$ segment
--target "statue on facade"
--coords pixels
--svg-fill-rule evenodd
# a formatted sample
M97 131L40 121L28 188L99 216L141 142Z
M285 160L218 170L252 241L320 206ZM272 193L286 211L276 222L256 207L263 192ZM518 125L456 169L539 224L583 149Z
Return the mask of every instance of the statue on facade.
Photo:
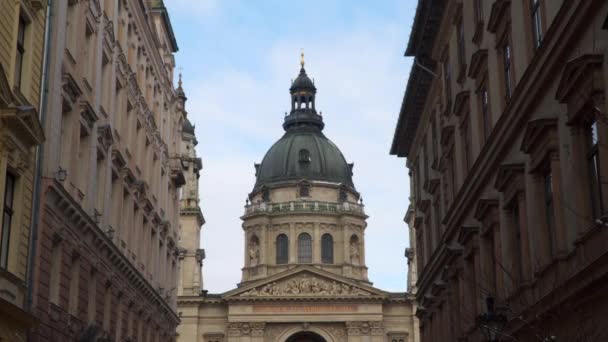
M360 263L360 258L359 247L357 241L351 241L350 243L350 247L349 247L351 263L354 265L359 265Z
M250 242L249 251L249 258L250 266L255 266L258 264L259 260L259 244L257 240L253 240Z

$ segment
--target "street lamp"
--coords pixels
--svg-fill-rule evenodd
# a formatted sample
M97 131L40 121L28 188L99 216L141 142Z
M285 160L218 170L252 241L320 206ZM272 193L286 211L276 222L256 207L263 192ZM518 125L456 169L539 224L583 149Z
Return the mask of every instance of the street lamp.
M497 314L494 310L495 299L492 297L486 297L487 312L477 317L477 322L484 337L486 342L499 342L502 335L507 322L506 316L502 314Z

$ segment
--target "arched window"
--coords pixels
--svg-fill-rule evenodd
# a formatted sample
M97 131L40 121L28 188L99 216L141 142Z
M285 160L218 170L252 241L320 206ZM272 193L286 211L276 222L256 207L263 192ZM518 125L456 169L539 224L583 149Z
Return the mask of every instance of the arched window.
M276 241L276 263L279 264L284 264L288 263L289 247L288 248L289 241L288 243L288 238L285 234L281 234L277 236Z
M329 264L333 264L334 260L333 253L333 238L331 234L324 234L322 237L321 243L322 253L322 263Z
M303 233L298 236L298 263L312 263L312 240L310 235L306 233Z

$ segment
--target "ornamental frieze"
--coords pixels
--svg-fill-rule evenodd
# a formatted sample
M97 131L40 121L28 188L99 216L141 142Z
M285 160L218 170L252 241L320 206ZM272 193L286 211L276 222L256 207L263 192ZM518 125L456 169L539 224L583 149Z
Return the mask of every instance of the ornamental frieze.
M347 284L320 278L312 275L302 275L280 282L273 282L253 288L240 295L241 296L255 297L278 296L335 296L339 295L354 296L368 296L372 294L365 290Z

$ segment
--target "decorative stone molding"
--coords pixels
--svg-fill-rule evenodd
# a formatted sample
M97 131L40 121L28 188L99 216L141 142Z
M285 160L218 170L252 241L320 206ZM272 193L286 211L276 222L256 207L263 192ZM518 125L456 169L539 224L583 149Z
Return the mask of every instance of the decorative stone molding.
M371 293L360 288L344 283L340 283L336 281L331 281L312 275L305 274L288 279L278 283L274 282L255 287L240 295L241 297L291 296L334 296L338 295L355 296L369 296Z
M233 337L242 336L248 336L259 337L264 336L264 329L266 323L260 322L255 322L251 323L245 322L232 322L234 323L229 323L228 328L228 335Z
M384 335L384 326L382 321L357 321L353 322L346 322L346 328L348 336L358 336L365 335L380 336Z

